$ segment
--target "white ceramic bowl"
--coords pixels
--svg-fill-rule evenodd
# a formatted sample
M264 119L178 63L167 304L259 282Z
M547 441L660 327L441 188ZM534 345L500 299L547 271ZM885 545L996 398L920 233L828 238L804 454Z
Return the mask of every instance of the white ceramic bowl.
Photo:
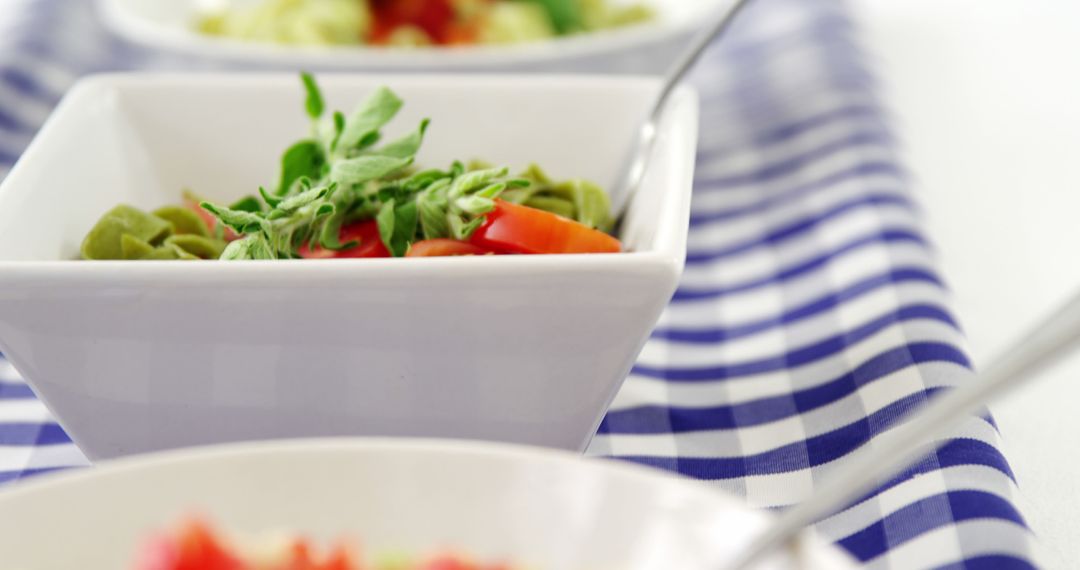
M6 568L29 570L91 570L129 567L137 545L149 532L164 530L193 512L209 517L222 528L245 535L281 530L300 532L327 543L344 535L360 539L369 552L403 551L420 554L451 547L489 559L507 559L537 570L716 570L771 519L762 512L749 510L737 499L690 480L631 465L521 447L456 442L327 440L284 443L272 442L177 452L105 464L87 471L43 478L0 493L0 547ZM762 569L854 570L855 566L847 555L809 535L761 565Z
M683 264L696 139L696 98L686 89L676 95L642 190L637 196L622 237L633 252L623 254L221 263L75 261L80 241L100 215L121 201L148 209L177 201L183 187L226 202L276 180L279 152L308 129L295 76L118 76L90 78L73 89L0 187L0 347L91 460L172 447L250 439L354 435L479 438L581 450L586 445L676 285ZM631 135L657 84L651 79L539 76L396 76L390 83L408 103L390 131L407 132L425 115L434 119L418 163L435 166L478 156L519 169L536 160L554 174L611 183ZM322 80L331 108L349 108L384 78L326 75Z
M301 66L312 69L405 70L417 71L464 70L523 70L657 73L667 68L692 35L702 16L727 0L611 0L620 3L643 1L653 6L658 15L657 21L643 25L529 44L505 46L473 46L452 48L398 49L363 47L297 47L208 37L194 31L191 25L203 5L220 3L214 0L99 0L103 19L114 32L128 40L164 50L195 55L211 59L264 65ZM256 2L261 0L231 0L240 4Z

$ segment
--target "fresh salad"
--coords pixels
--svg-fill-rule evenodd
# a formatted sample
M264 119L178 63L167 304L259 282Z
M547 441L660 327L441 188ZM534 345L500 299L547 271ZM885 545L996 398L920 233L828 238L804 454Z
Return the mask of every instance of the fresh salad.
M185 190L182 203L147 212L123 203L104 214L82 241L81 257L91 260L264 260L317 258L414 257L478 255L594 253L619 253L621 243L609 234L613 224L608 196L599 186L583 180L554 181L536 165L513 177L508 168L456 162L444 169L419 169L413 163L430 123L425 119L406 136L383 143L381 130L397 113L404 102L389 89L379 88L350 115L325 112L322 94L312 75L301 74L306 93L305 107L312 124L310 134L284 151L277 184L226 206L205 200Z
M410 46L521 43L632 25L653 19L653 11L643 4L617 5L608 0L260 0L252 5L235 7L235 3L219 3L221 8L204 13L197 21L197 29L205 34L246 40L303 45L343 45L354 44Z
M268 537L256 542L242 542L222 535L203 522L190 520L172 532L153 537L144 544L136 559L133 570L512 570L509 565L502 563L479 563L453 552L419 559L402 556L387 556L376 562L365 561L360 555L358 549L348 544L340 544L330 549L321 551L303 537L285 536Z

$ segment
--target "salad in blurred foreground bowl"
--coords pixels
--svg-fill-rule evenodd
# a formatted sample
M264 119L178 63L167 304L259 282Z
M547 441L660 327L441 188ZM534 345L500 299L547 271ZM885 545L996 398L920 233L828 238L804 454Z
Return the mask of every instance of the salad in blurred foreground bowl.
M301 45L342 45L439 46L523 43L634 25L653 19L653 11L643 4L617 5L609 0L259 0L238 6L228 2L216 2L201 14L195 25L200 32L210 35L254 41Z
M451 552L420 558L403 555L385 555L373 562L364 559L357 548L345 542L322 551L304 537L289 535L270 535L254 541L244 541L223 535L200 520L189 520L172 532L153 537L145 543L138 554L133 570L513 570L506 563L480 563L460 554Z

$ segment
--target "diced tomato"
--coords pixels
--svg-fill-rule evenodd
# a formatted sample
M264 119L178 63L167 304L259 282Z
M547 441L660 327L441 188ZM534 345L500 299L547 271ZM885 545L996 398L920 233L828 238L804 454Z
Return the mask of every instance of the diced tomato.
M438 43L445 43L447 32L454 19L454 10L448 0L427 0L419 13L415 15L411 22L424 31Z
M367 43L374 45L384 45L388 44L395 30L402 25L402 23L394 21L387 17L376 14L367 38Z
M449 239L430 239L413 243L405 257L430 257L484 255L496 253L495 251L464 241Z
M586 253L616 253L621 251L621 243L610 235L575 221L538 209L497 200L495 210L488 214L485 223L472 235L471 242L479 246L505 252L532 254Z
M291 545L290 554L290 558L287 563L282 564L281 570L316 570L318 568L312 558L311 549L306 540L298 539Z
M150 541L135 566L135 570L243 570L247 567L242 561L229 553L223 544L218 541L208 527L198 522L193 522L186 525L177 537L160 537Z
M511 570L510 566L506 564L479 564L448 555L444 555L433 559L420 566L417 570Z
M421 566L419 570L479 570L473 565L451 556L440 556L429 561Z
M422 30L437 43L445 43L448 31L455 18L455 12L450 0L373 0L372 5L375 23L369 40L373 43L385 43L396 28L403 26L414 26Z
M454 23L448 27L442 40L445 45L468 45L478 43L479 31L478 26L478 22L466 22L464 23Z
M352 552L347 546L341 545L334 549L320 567L319 570L362 570L362 567L354 561L354 557Z
M280 557L269 561L244 560L229 552L227 543L217 538L209 527L196 520L181 527L178 533L156 536L146 543L140 557L134 566L134 570L253 570L257 568L272 568L276 570L363 570L369 567L360 561L355 550L345 543L340 543L323 557L307 539L293 539ZM510 566L502 563L490 564L480 564L468 559L448 554L434 557L421 564L408 567L417 570L511 570Z
M159 535L151 538L145 542L139 553L134 566L135 570L172 570L177 567L179 556L179 549L171 536Z
M367 258L390 257L390 253L386 248L379 235L377 223L373 220L356 222L343 227L339 235L340 242L344 244L354 240L360 243L357 246L340 251L327 250L319 247L312 249L308 247L302 248L300 252L302 257L310 259L341 258Z
M230 554L227 549L214 535L210 528L198 522L191 522L179 539L180 563L173 570L241 570L245 568L245 564L239 559Z
M322 559L317 559L312 553L314 548L305 540L297 540L292 546L290 554L292 559L282 563L281 567L275 566L279 570L362 570L362 567L355 563L349 548L343 545L331 551L330 555Z

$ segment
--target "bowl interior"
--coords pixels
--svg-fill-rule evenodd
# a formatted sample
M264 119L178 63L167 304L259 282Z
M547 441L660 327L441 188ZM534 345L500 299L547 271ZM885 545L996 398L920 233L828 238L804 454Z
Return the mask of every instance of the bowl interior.
M737 500L696 483L621 464L584 460L567 454L479 444L324 440L188 451L98 467L93 471L0 494L0 546L6 566L47 570L127 567L139 539L191 512L206 514L229 530L247 534L291 529L328 542L343 535L361 539L369 552L425 552L450 547L491 559L508 559L529 568L552 570L713 570L768 521L764 514L745 509ZM809 548L782 552L765 568L848 568L842 556L814 541Z
M0 241L0 261L75 259L83 236L102 213L122 201L146 209L177 202L185 188L212 200L227 202L276 183L281 152L311 129L302 110L302 92L296 76L286 75L122 75L93 77L74 88L0 188L0 231L23 239ZM372 88L386 83L406 100L405 108L387 130L387 138L413 129L424 116L433 120L417 163L423 166L444 166L455 160L482 159L518 170L535 161L557 178L583 178L611 185L631 137L657 86L652 79L531 76L509 77L323 75L320 79L330 108L349 112ZM680 257L693 162L696 103L691 92L683 91L673 104L654 160L625 231L631 250L665 252Z

